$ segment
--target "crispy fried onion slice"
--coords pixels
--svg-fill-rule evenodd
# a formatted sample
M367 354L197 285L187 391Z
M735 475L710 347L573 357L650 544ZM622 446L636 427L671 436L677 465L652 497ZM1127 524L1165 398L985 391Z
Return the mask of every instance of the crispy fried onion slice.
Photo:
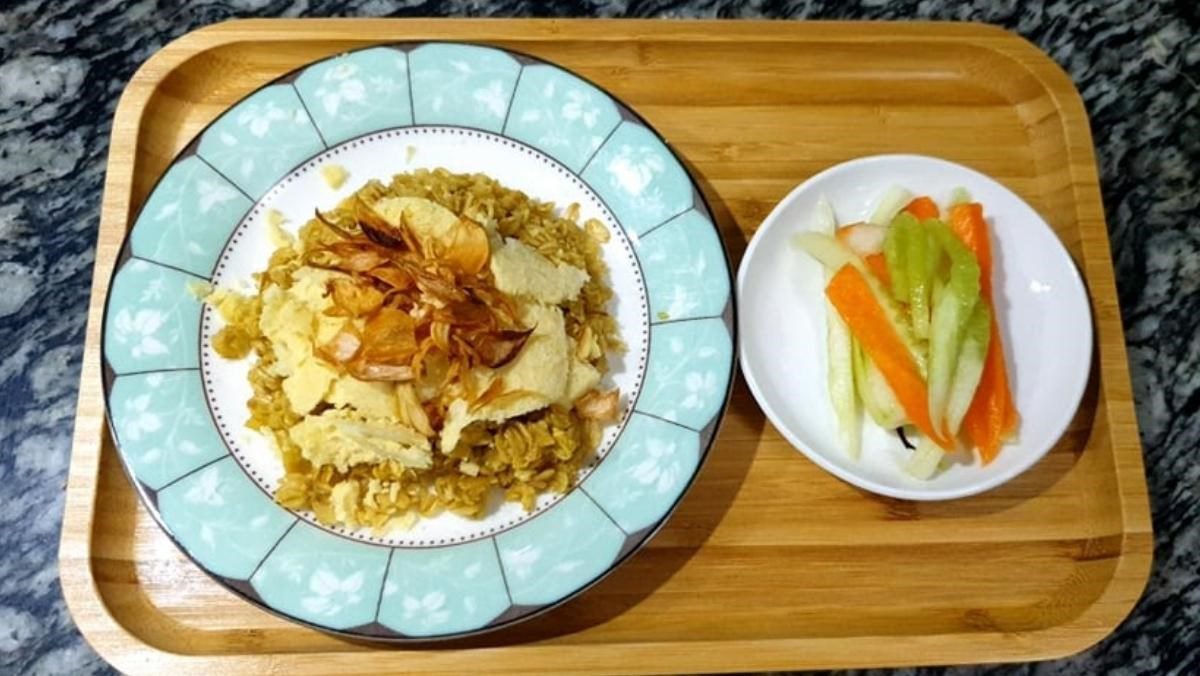
M613 422L619 417L619 390L615 388L607 392L602 392L598 390L593 390L580 397L575 403L575 407L581 417L602 422Z
M360 197L355 200L354 210L355 218L363 234L371 241L382 246L393 249L400 249L423 253L423 249L415 236L402 220L400 226L394 226L383 217L369 204Z
M316 346L317 355L357 378L370 381L406 382L420 378L430 353L439 352L452 367L448 377L464 374L475 366L500 367L515 359L534 330L519 324L515 303L495 287L486 265L490 254L486 232L478 223L462 217L448 236L423 243L405 223L391 224L361 198L356 200L353 212L358 233L317 213L317 218L336 236L304 252L304 264L343 273L326 284L331 303L326 315L348 319L344 327L327 344Z
M468 273L477 273L486 267L491 253L486 230L478 223L466 217L460 217L452 231L445 245L442 255L446 260Z
M325 360L335 364L347 364L357 355L362 345L361 337L352 325L345 326L326 344L317 346L316 353Z
M381 308L386 297L384 292L372 285L359 283L350 278L333 278L328 284L327 292L334 306L325 313L334 316L357 317L370 315Z
M490 256L490 248L486 230L478 222L461 215L453 226L436 234L420 233L409 225L403 212L399 218L399 223L388 222L374 207L360 197L356 199L354 209L355 219L364 236L372 242L387 248L418 253L425 259L438 259L466 274L477 274L486 267Z

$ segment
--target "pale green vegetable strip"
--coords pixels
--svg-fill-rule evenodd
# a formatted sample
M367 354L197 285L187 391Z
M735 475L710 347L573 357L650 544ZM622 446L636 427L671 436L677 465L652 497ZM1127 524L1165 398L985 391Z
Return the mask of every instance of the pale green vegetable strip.
M838 435L841 446L848 456L857 461L861 453L861 424L854 378L852 337L842 317L826 299L827 343L828 365L827 377L829 394L838 424ZM814 216L813 231L833 237L837 226L835 214L829 202L822 196L818 202ZM826 280L832 275L827 268L825 276Z
M828 381L830 395L838 423L839 438L843 449L852 458L857 460L861 452L861 426L853 370L852 337L842 318L827 301Z
M907 280L909 287L908 303L914 337L921 339L927 339L929 335L929 316L930 312L929 301L931 274L929 259L933 257L925 230L911 215L904 214L895 218L894 227L903 227Z
M879 405L881 416L880 426L886 429L894 429L909 423L906 413L879 368L864 354L867 367L867 381L872 389L872 393Z
M881 226L887 226L895 217L913 198L913 194L900 186L893 185L886 190L872 214L868 219L869 223Z
M858 341L854 341L854 373L859 395L868 414L877 425L885 429L893 429L907 423L907 417L901 405L881 372L866 354Z
M883 426L880 422L883 417L883 413L877 405L871 391L868 380L868 361L862 348L858 341L852 339L853 374L856 382L856 389L862 401L864 409L870 418L878 425Z
M898 301L907 302L909 297L909 289L905 256L905 249L903 245L903 228L893 226L889 228L884 241L884 255L890 278L892 295Z
M853 265L860 270L865 272L865 267L861 260L850 249L830 235L809 231L792 235L791 241L793 246L813 257L830 273L834 273L846 264Z
M921 438L918 442L917 446L903 466L903 470L910 476L923 481L931 479L936 473L939 468L945 452L929 439Z
M942 257L942 251L937 238L926 223L919 223L911 214L903 213L894 218L892 229L897 232L900 239L899 246L903 252L903 265L907 296L900 299L908 303L913 335L921 341L929 337L930 302L931 286Z
M934 306L936 306L946 291L947 283L939 278L935 278L932 284L932 291L931 300Z
M951 192L950 199L947 206L950 207L960 204L970 203L972 201L971 194L963 187L959 186L954 188Z
M947 288L940 296L934 308L931 324L932 334L929 346L929 375L928 390L931 421L936 427L944 428L946 417L946 406L953 377L956 369L959 349L965 321L962 315L964 308L952 291ZM973 308L967 309L968 315Z
M962 343L946 407L946 425L948 433L956 436L966 413L973 399L983 371L990 339L990 326L991 318L987 303L978 302L964 329Z
M974 255L950 229L944 222L936 221L931 224L932 231L944 251L949 255L951 263L949 285L949 289L956 292L964 299L977 298L980 292L980 266Z
M947 404L967 325L980 299L979 265L973 255L942 222L933 221L926 223L948 253L951 261L949 279L944 289L939 291L938 301L933 309L930 330L928 383L930 418L934 425L948 432Z
M816 232L831 236L835 235L837 226L836 216L831 205L827 199L822 195L818 200L813 217L814 221L811 229Z

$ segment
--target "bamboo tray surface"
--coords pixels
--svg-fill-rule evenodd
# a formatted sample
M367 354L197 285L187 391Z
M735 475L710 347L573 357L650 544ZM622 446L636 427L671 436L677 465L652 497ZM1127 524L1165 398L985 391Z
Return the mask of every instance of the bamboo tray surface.
M186 35L160 51L139 70L124 93L114 119L60 556L63 589L78 626L96 649L122 671L172 673L463 672L467 670L581 672L737 671L1034 660L1072 654L1100 640L1127 614L1145 586L1153 547L1147 495L1091 138L1081 99L1062 70L1028 42L997 28L970 24L931 24L494 20L249 20L221 24ZM205 125L240 97L297 66L348 49L399 40L470 40L535 54L594 80L648 119L697 175L735 264L760 221L793 186L827 166L868 153L912 152L939 156L983 170L1019 194L1047 219L1081 268L1090 290L1097 340L1093 372L1083 404L1062 441L1032 470L993 492L955 502L919 504L867 495L824 473L781 440L739 382L717 442L695 485L658 537L643 551L582 597L535 620L488 635L427 646L392 648L338 638L285 622L235 597L186 560L141 507L123 472L104 423L100 373L100 320L109 279L125 232L160 173Z

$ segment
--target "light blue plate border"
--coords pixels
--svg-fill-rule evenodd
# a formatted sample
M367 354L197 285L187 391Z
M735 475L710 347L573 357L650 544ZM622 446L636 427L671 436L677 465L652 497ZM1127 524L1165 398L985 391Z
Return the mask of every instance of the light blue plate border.
M193 562L220 583L267 611L315 628L357 638L391 641L424 641L464 637L503 628L547 612L586 591L626 561L660 530L694 481L714 441L731 392L736 364L736 320L730 263L707 200L675 151L643 118L599 86L559 66L526 54L473 43L413 42L369 46L305 65L253 91L203 129L166 169L141 208L119 254L110 285L102 323L102 369L108 422L126 473L156 522ZM499 134L551 159L591 187L630 238L649 293L648 368L659 373L659 400L642 402L645 384L632 405L640 438L627 438L628 419L607 457L622 457L588 476L555 505L503 533L439 549L397 548L351 540L305 523L271 501L252 498L258 488L226 449L208 448L196 462L153 462L177 448L176 424L167 432L148 398L124 395L122 410L113 410L117 382L162 373L184 391L167 416L194 415L200 398L213 416L207 397L194 391L199 357L171 355L159 334L175 339L200 324L191 307L177 299L163 307L163 289L189 280L208 281L239 223L275 182L332 147L385 129L432 125ZM363 105L364 89L378 86L395 101L408 97L409 109L368 129L383 112ZM246 537L230 548L213 545L215 536L240 537L222 519L245 518L271 536L265 549ZM221 249L219 232L188 233L177 216L184 207L207 215L206 226L229 228ZM363 69L404 73L403 89L382 75L354 85L341 75ZM422 72L417 81L459 83L442 94L414 88L413 59L438 73ZM350 122L337 121L337 111L360 106ZM674 250L668 266L647 269L645 257L657 263ZM473 83L472 99L463 99L464 83ZM639 490L621 491L621 481L635 482ZM187 469L167 479L165 466Z

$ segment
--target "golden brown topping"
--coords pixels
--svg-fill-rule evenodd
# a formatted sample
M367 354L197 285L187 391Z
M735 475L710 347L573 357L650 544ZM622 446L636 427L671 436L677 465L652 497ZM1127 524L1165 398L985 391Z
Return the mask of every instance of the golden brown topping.
M355 217L364 235L372 241L382 246L394 249L422 252L420 244L406 226L402 218L398 226L391 223L381 215L370 205L359 198L355 204Z
M232 360L241 359L248 356L253 346L253 338L238 326L230 324L221 329L213 338L213 348L221 357Z
M539 397L538 393L528 390L519 389L498 393L489 397L481 396L471 407L472 411L479 410L485 406L489 406L495 409L501 409L513 403L522 401L528 398L535 397ZM483 394L488 395L491 388Z
M368 315L379 309L383 304L385 297L383 293L369 284L358 283L348 278L334 278L328 284L329 294L334 306L325 313L334 316L358 317Z
M326 344L317 348L318 355L335 364L345 364L351 361L357 354L363 342L352 325L345 327Z
M368 275L381 282L392 289L398 291L403 291L412 288L414 284L412 275L394 264L388 265L386 264L375 268L367 272Z
M533 332L533 328L522 330L509 330L481 335L473 347L478 355L481 363L492 368L498 368L512 361L520 351Z
M587 220L584 224L585 231L592 239L601 244L606 243L610 240L610 233L600 221L594 218Z
M432 437L435 433L428 416L417 397L413 386L406 384L397 386L396 394L399 405L399 418L401 422L408 425L426 437Z
M405 382L414 380L414 372L410 366L402 365L394 365L371 363L359 359L348 364L351 375L361 380L368 381Z
M494 377L483 391L477 394L468 391L468 400L471 405L471 409L475 410L488 404L503 392L505 385L502 377Z
M354 237L347 231L326 217L318 210L314 210L316 220L344 239L350 239Z
M481 225L467 217L461 217L449 238L449 243L441 257L464 272L471 274L478 273L487 266L490 255L490 249L487 233Z
M435 346L444 352L449 353L451 348L449 337L450 328L449 324L438 321L433 321L429 328L429 334Z
M304 256L304 263L314 267L345 272L365 272L377 267L388 261L387 253L369 242L349 240L335 243L308 251Z
M349 176L349 172L342 165L336 164L327 164L321 167L320 172L323 179L330 188L337 189L341 188Z
M440 308L434 308L432 315L433 320L465 328L494 328L497 324L497 318L484 303L468 301L453 301Z
M391 307L385 307L370 317L363 328L362 337L362 349L358 359L366 364L389 365L394 366L409 365L418 348L415 330L416 326L414 320L407 312Z
M598 390L593 390L584 395L576 402L575 407L578 412L583 418L595 420L602 422L609 422L617 420L619 413L619 390L615 388L603 394Z

